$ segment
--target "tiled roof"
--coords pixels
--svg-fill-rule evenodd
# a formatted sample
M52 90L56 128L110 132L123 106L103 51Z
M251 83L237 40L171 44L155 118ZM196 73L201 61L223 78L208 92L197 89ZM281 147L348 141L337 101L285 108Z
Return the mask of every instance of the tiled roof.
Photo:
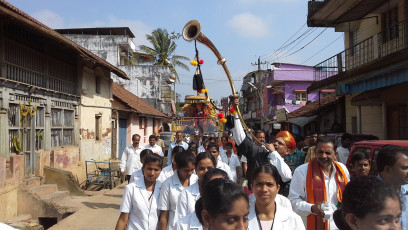
M333 104L338 102L342 97L338 96L334 93L319 99L321 101L317 100L298 109L288 114L287 113L287 118L293 118L303 116L309 116L316 115L319 110L325 107Z
M105 68L114 73L118 76L125 79L129 79L126 74L126 73L104 60L99 57L76 43L72 41L50 28L40 22L17 8L4 0L0 0L0 15L5 15L14 19L18 22L42 34L63 44L72 49L81 56L86 59L92 62L96 65L99 65Z
M128 91L123 87L119 85L116 83L112 83L113 95L116 98L123 103L127 105L133 109L138 113L144 115L158 117L163 117L163 118L167 117L165 114L159 111L137 96Z

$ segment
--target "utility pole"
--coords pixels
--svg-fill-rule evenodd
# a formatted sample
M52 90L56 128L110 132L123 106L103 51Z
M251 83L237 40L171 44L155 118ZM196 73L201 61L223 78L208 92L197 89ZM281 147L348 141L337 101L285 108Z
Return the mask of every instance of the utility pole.
M262 62L260 61L260 57L258 57L258 59L257 63L252 63L250 64L254 66L257 65L258 67L258 71L262 70L261 69L261 65L263 64L267 64L267 62L266 61Z
M261 83L257 86L256 90L259 98L260 119L260 125L262 132L264 127L263 122L263 116L264 116L263 112L264 108L263 99L263 93L262 80L260 75L261 69L261 65L263 64L267 64L267 62L266 61L262 62L260 61L260 57L258 57L257 63L251 63L251 65L256 66L256 65L258 66L258 70L255 79L256 82L254 83ZM259 81L256 81L256 78L257 80L259 76Z

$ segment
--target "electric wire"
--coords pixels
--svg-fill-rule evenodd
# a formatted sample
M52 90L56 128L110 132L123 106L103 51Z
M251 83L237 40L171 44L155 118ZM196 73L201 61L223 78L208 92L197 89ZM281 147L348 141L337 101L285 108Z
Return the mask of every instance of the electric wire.
M324 50L335 42L342 37L344 37L344 34L341 35L334 40L330 43L321 49L313 55L304 61L300 63L302 64L306 63L308 61Z
M314 41L322 34L324 33L322 32L325 32L327 28L326 28L323 30L314 38L305 45L299 49L287 55L282 57L282 56L274 60L282 60L280 59L286 58L293 55L294 54L300 51L309 45Z

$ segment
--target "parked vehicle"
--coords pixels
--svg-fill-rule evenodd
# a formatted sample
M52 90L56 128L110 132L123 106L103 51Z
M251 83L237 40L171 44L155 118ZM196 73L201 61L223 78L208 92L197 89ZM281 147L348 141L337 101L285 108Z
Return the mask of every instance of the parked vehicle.
M361 141L370 140L378 140L380 139L376 136L368 134L349 134L352 136L351 145L352 145L357 142ZM328 133L327 136L330 136L334 138L335 140L335 144L336 148L341 146L341 138L344 133Z
M371 167L370 174L373 175L377 175L378 173L376 167L376 159L380 149L384 146L387 145L398 145L403 147L407 149L408 151L408 140L372 140L370 141L362 141L354 143L354 144L351 149L347 161L346 165L350 172L350 175L352 175L355 173L350 170L351 169L350 164L351 158L355 152L359 152L360 151L369 154L371 161Z

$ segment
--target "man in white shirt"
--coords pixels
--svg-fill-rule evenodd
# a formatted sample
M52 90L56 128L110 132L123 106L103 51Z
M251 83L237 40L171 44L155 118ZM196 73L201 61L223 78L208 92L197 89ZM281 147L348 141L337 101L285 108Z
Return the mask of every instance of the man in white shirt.
M292 179L288 198L292 202L293 211L300 215L308 230L315 230L327 227L332 230L338 229L334 222L332 214L337 209L341 202L344 189L350 177L346 166L335 161L336 153L334 149L334 140L327 136L322 136L317 139L316 153L316 157L309 162L298 167L295 171Z
M222 161L220 156L219 147L217 143L216 143L213 142L209 144L207 150L209 152L213 155L216 160L216 168L220 169L224 171L228 174L229 179L232 180L234 179L231 169L227 164Z
M164 155L162 151L162 148L156 144L156 136L154 135L150 135L149 138L149 145L147 145L143 148L152 150L152 152L161 156L162 157L164 157Z
M169 147L168 153L167 158L168 156L167 165L171 165L172 163L172 152L174 147L177 146L182 146L184 150L186 150L188 149L188 145L187 143L183 141L183 135L181 131L177 131L179 132L176 132L176 141L171 143Z
M247 167L246 177L248 181L248 185L252 185L252 175L257 166L264 164L270 163L276 167L278 171L282 178L282 182L288 182L292 178L292 174L290 169L278 152L275 149L274 144L264 144L265 140L265 133L262 131L256 131L255 136L258 140L254 142L249 139L246 134L239 119L237 113L234 118L235 125L232 129L233 137L239 151L246 157L247 163ZM239 102L238 98L234 98L234 105L237 106Z
M338 161L344 164L346 164L349 154L349 150L351 143L352 136L350 134L346 133L344 133L341 138L341 146L339 146L336 150L338 154Z
M140 146L139 145L140 139L140 135L136 134L135 133L132 137L132 145L126 147L124 151L123 152L121 159L120 168L122 175L126 177L124 178L129 182L132 173L142 168L142 164L140 158L140 153L144 148Z
M233 153L233 147L232 143L227 142L225 150L224 151L223 149L221 153L221 147L220 148L220 156L222 160L222 162L226 164L230 167L233 178L233 181L237 182L237 177L239 174L238 169L239 171L240 162L238 156Z

